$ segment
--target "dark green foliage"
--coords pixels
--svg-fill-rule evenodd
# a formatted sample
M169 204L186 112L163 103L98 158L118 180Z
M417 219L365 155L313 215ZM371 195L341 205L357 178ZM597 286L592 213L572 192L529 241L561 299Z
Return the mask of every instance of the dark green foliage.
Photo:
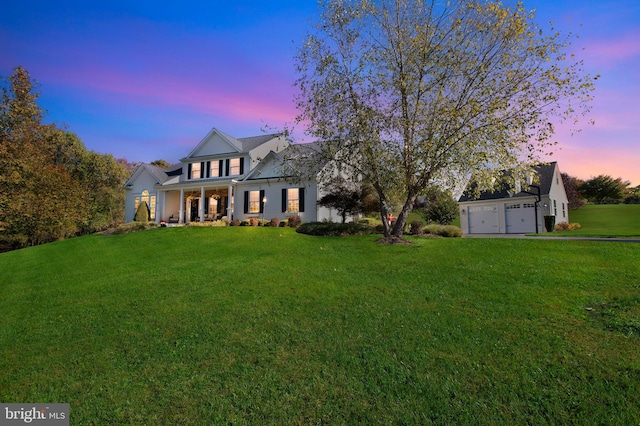
M610 176L604 175L600 175L586 181L577 187L578 190L582 196L591 202L600 203L618 203L622 201L627 191L627 187L631 184L627 181L624 181L620 178L614 179Z
M640 204L640 185L629 189L626 196L625 195L624 203L627 204Z
M335 236L358 235L366 235L375 233L375 228L366 224L356 223L342 223L320 222L303 223L296 231L303 234L319 236Z
M434 223L444 225L449 225L458 217L459 211L458 204L448 192L437 191L436 193L429 198L423 211L423 216L428 223Z
M147 201L142 201L139 205L135 215L134 220L136 222L140 222L144 223L149 221L150 217L150 210L146 202Z

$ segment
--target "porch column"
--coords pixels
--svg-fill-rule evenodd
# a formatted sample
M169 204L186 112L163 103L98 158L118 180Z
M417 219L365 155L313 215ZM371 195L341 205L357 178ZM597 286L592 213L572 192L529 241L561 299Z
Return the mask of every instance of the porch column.
M232 210L233 202L233 185L229 183L228 188L228 199L227 212L227 216L230 221L233 220L233 214Z
M184 190L182 187L180 190L180 196L179 215L179 223L182 224L184 223L184 206L185 202L184 197Z
M205 200L205 188L201 186L201 194L199 206L199 220L201 223L204 222L204 214L205 210L204 206Z

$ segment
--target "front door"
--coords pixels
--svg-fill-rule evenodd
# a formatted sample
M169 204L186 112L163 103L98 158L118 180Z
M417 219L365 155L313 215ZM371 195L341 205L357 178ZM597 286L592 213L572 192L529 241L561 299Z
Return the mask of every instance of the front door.
M190 214L190 221L197 221L199 216L199 199L193 199L192 201L191 199Z

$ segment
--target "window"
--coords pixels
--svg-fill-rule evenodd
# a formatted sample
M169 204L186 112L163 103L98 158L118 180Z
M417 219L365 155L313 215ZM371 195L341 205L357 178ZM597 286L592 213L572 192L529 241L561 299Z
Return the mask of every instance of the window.
M562 206L562 212L563 218L566 218L566 213L565 204L563 201Z
M295 213L304 212L304 188L282 188L282 213Z
M148 208L150 212L150 219L153 220L155 219L156 203L156 195L151 195L148 190L144 189L139 197L135 197L134 208L134 214L137 212L138 208L142 202L142 201L146 202Z
M554 214L556 217L557 215L557 204L556 200L553 200Z
M523 208L535 208L535 204L533 203L523 203Z
M202 177L201 172L201 163L191 163L190 166L190 179L198 179Z
M219 161L215 160L216 161L211 161L210 166L210 176L212 177L216 177L220 176L220 170Z
M244 191L244 214L255 213L264 213L264 206L265 190L254 190L252 191Z
M234 158L229 160L229 174L230 176L237 175L241 174L240 159L238 158Z
M299 210L299 189L297 188L289 188L287 191L287 211L290 212L298 212Z
M259 213L260 211L260 196L259 191L250 191L249 194L249 213Z

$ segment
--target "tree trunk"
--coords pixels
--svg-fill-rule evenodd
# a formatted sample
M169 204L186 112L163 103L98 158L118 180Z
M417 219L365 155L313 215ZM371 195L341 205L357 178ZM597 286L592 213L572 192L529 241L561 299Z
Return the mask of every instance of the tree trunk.
M401 238L403 234L404 230L408 217L412 210L416 199L417 199L417 195L409 195L402 209L397 218L394 226L391 235L395 237Z

